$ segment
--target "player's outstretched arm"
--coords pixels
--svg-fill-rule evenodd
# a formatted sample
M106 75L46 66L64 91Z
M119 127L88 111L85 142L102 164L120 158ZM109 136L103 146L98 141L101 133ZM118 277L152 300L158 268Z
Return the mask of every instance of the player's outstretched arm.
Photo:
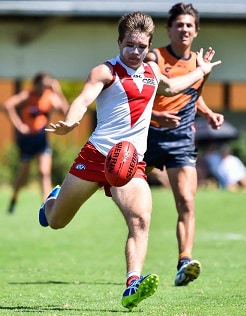
M215 50L212 49L212 47L209 47L203 56L203 49L202 47L198 53L197 51L197 61L198 67L200 67L204 73L204 75L207 75L212 71L213 67L217 66L217 65L221 64L221 60L220 60L213 62L212 61L215 55Z
M172 96L180 93L189 87L190 87L196 82L201 79L209 73L210 73L213 68L218 65L221 64L220 60L212 63L212 60L216 52L210 47L205 54L207 56L205 61L203 55L203 51L202 47L198 53L197 51L197 61L198 67L191 72L185 75L180 76L173 78L168 78L160 73L160 68L159 71L160 82L159 84L157 93L163 95L168 96ZM154 67L152 61L151 65Z
M47 132L51 132L59 135L63 135L68 133L78 126L88 108L95 100L102 90L105 84L109 82L112 78L112 74L109 70L108 66L102 64L92 69L84 86L82 91L79 96L75 99L69 108L64 121L59 121L56 123L50 123L50 127L45 129Z

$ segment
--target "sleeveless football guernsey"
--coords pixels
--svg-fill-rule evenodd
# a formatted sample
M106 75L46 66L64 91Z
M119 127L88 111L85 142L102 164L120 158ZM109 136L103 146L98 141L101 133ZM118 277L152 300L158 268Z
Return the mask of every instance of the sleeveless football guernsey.
M113 145L122 140L127 140L133 143L137 150L139 157L139 161L143 161L143 156L147 146L147 137L153 103L158 85L154 72L149 64L144 63L136 70L130 68L123 64L119 57L106 61L113 67L113 81L105 87L97 98L96 104L97 112L97 126L95 130L92 134L89 140L96 148L100 152L105 156Z

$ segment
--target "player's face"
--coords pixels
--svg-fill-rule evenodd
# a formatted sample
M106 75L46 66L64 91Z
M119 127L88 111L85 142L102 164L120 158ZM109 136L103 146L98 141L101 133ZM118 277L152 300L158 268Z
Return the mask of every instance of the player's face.
M179 46L190 47L193 41L193 39L197 37L197 32L195 23L195 19L193 16L189 15L181 15L177 17L177 18L172 24L172 26L168 28L168 33L171 43L171 44Z
M50 89L51 87L51 78L47 77L44 77L44 78L37 83L36 82L35 88L36 92L41 95L44 91L46 89Z
M118 42L120 50L120 57L122 61L123 62L129 67L135 69L137 69L141 64L149 50L149 36L146 35L146 33L136 32L132 33L126 33L126 34L122 42Z

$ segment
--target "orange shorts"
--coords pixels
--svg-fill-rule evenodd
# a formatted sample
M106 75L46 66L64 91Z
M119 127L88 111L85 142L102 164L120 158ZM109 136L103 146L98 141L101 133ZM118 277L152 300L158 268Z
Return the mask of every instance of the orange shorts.
M105 156L100 153L94 146L91 142L87 142L81 150L70 169L69 173L81 179L94 182L98 182L99 187L104 187L104 189L106 196L111 196L110 188L111 186L107 181L105 177L104 168ZM146 163L142 161L138 163L138 167L136 172L133 178L141 178L145 180L147 179L145 172Z

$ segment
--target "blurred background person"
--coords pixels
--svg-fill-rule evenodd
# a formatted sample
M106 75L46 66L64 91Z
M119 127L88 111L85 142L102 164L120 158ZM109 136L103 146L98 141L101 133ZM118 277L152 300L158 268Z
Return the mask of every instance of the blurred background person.
M52 163L52 151L50 147L45 129L49 121L49 117L53 110L60 111L64 116L68 108L68 103L61 89L59 82L53 78L48 74L44 72L39 72L34 77L32 81L32 88L29 90L25 89L7 99L3 104L4 109L6 110L9 118L16 130L15 139L19 154L18 173L14 182L12 195L7 212L13 214L18 197L19 191L26 183L29 173L31 162L34 157L37 157L41 189L43 200L48 195L52 187L51 173Z
M240 187L246 188L246 168L242 161L236 156L232 154L229 144L223 144L220 148L218 153L220 156L219 162L216 169L213 167L211 171L217 179L219 184L221 188L232 191L236 191Z

